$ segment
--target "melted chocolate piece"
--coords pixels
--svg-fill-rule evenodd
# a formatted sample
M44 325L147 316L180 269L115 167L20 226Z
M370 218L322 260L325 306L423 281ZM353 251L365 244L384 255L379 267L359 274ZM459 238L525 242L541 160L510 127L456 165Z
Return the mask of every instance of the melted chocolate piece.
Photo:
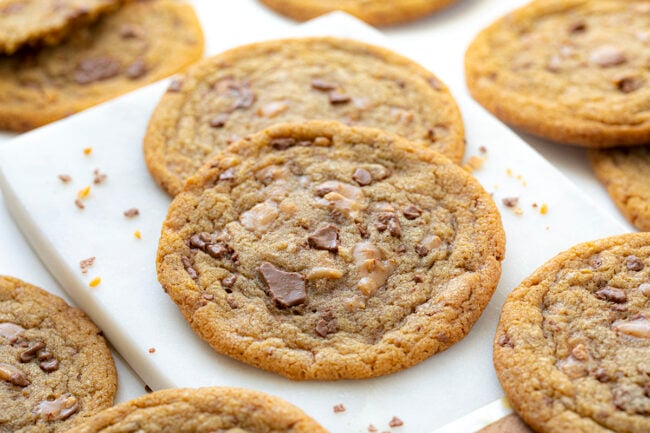
M75 71L74 80L79 84L90 84L94 82L105 80L114 77L118 75L120 71L120 65L118 61L110 57L98 57L96 58L90 58L82 60Z
M361 186L366 186L372 183L373 179L370 173L366 170L361 168L357 168L352 176L355 181Z
M331 224L320 228L311 234L308 238L308 242L311 247L316 249L325 250L335 253L338 253L339 239L339 232L338 228Z
M597 298L611 302L618 303L623 303L627 301L627 296L624 290L607 286L602 289L598 290L595 294Z
M311 87L314 89L322 91L326 91L333 90L337 87L336 84L320 79L313 79L311 82Z
M302 304L307 301L307 297L304 277L300 273L286 272L278 268L267 262L263 262L259 268L263 280L267 286L272 300L280 307L290 307Z
M219 128L224 127L230 116L226 113L222 113L216 115L211 119L209 123L211 127L215 128Z
M644 269L644 263L637 257L633 255L631 255L626 258L626 266L628 270L635 271L640 271Z
M333 105L343 104L348 103L351 101L351 97L348 95L341 92L337 90L333 90L328 94L329 98L329 102Z
M25 363L37 358L38 352L46 347L43 342L34 342L30 343L26 350L19 354L19 359L21 363Z
M131 79L137 79L145 75L147 71L147 65L143 59L137 59L130 65L129 65L125 72L126 76Z
M338 328L336 324L335 318L331 311L326 311L328 312L323 313L318 321L316 325L316 332L320 337L325 337L329 334L337 332Z
M406 219L411 220L417 219L422 213L422 210L417 207L418 206L413 205L409 205L408 207L403 210L403 214Z

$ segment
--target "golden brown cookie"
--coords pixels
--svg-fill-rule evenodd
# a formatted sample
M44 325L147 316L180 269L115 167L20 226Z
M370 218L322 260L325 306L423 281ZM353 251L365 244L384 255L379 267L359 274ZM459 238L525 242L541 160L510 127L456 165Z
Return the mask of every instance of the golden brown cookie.
M634 233L580 244L560 254L539 268L509 295L503 307L494 343L494 360L497 374L509 400L520 416L539 433L644 433L650 431L650 233Z
M650 146L640 146L631 148L622 148L607 150L591 150L590 155L591 165L596 175L607 189L613 201L630 222L642 231L650 231Z
M390 0L259 0L279 13L300 21L308 20L332 11L338 10L346 12L375 26L386 26L400 24L416 20L437 11L454 2L456 0L402 0L398 1Z
M348 124L376 127L428 146L443 153L458 163L464 154L463 125L456 103L446 87L432 74L412 61L387 50L352 40L331 38L306 38L265 42L237 48L208 59L192 67L184 77L174 81L154 112L144 142L145 159L154 179L173 196L181 191L186 180L204 163L232 142L276 123L317 119L341 121Z
M549 0L534 2L505 16L480 33L468 49L465 60L467 84L474 98L504 122L537 135L560 142L597 148L650 143L650 70L647 63L650 58L650 0Z
M187 4L166 0L129 3L113 14L108 15L90 27L79 29L62 44L55 47L47 47L40 50L22 52L10 57L0 57L0 128L23 131L54 121L162 78L180 70L200 58L203 48L203 39L198 20L192 8Z
M255 391L242 389L213 387L196 389L171 389L155 392L121 404L106 410L73 429L68 433L101 433L135 431L142 433L213 433L217 432L232 433L326 433L328 432L298 408L279 398Z
M57 43L75 27L92 22L101 14L116 9L125 0L0 0L0 54L10 54L25 45L33 45L42 43L50 45Z
M69 306L61 299L29 284L13 278L0 276L0 432L56 433L63 432L94 414L112 405L117 385L117 378L112 356L100 331L82 312Z
M442 155L376 129L348 128L337 122L321 122L277 125L228 147L187 182L185 190L174 198L162 230L157 259L159 280L195 331L217 351L255 366L296 379L333 379L373 377L399 371L451 346L467 334L490 299L499 281L505 241L500 218L492 199L468 173Z

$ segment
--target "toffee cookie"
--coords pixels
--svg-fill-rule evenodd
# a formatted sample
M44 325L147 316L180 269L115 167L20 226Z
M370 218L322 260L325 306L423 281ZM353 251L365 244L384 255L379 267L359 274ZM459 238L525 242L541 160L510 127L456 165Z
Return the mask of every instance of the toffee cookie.
M560 142L596 148L645 144L650 142L650 70L647 65L650 58L650 0L549 0L534 2L504 17L480 33L467 50L465 62L467 83L473 97L496 116L505 122L537 135Z
M157 259L159 281L196 332L219 353L297 380L359 378L379 376L407 368L452 345L467 334L487 304L499 280L505 240L500 218L492 199L470 175L442 155L377 129L349 128L334 122L276 125L227 148L187 182L185 190L174 199L163 227Z
M607 189L613 201L630 222L642 231L650 231L650 146L641 146L630 148L622 148L607 150L594 150L590 152L590 157L592 168L599 179Z
M13 278L0 276L0 431L7 432L55 433L63 432L92 415L112 405L117 385L117 378L112 356L98 328L80 311L67 305L63 300L38 288Z
M37 43L54 44L58 42L68 33L71 28L93 21L101 14L117 8L124 0L0 0L0 54L11 54L23 45L32 45Z
M340 10L348 13L375 26L385 26L405 23L428 15L454 2L454 0L402 0L398 2L391 0L259 0L276 11L291 18L302 21L311 19L329 12Z
M203 38L196 15L190 5L166 0L129 3L113 14L108 15L91 26L79 29L62 44L55 47L47 47L37 51L22 52L10 57L0 57L0 128L23 131L54 121L177 72L200 58L203 48Z
M215 388L173 389L158 391L118 405L104 411L68 432L71 433L92 433L126 431L136 431L144 433L212 433L217 432L240 433L326 433L325 429L296 407L279 398L255 391L232 388Z
M329 38L308 38L266 42L240 47L203 61L190 69L186 76L173 82L152 116L144 142L145 159L154 179L173 196L181 191L186 180L204 163L232 142L276 123L309 120L337 120L348 124L378 127L440 151L456 162L460 162L464 153L463 124L456 103L447 89L435 76L412 61L387 50L352 40Z
M508 296L502 311L494 343L494 360L497 374L509 400L522 418L539 433L640 433L650 431L650 233L634 233L580 244L558 255L538 269Z

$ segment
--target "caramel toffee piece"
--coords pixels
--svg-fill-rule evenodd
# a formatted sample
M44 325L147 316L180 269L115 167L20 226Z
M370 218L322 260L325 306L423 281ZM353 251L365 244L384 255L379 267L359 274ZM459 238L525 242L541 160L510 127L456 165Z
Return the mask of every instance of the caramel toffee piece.
M81 425L69 430L68 433L102 433L136 431L140 433L315 433L328 433L323 428L298 408L279 398L256 391L242 389L213 387L196 389L170 389L151 393L130 401L119 404L98 414Z
M646 144L650 142L650 76L647 71L650 54L650 0L547 0L533 2L507 15L480 33L468 49L466 56L466 74L468 86L473 97L501 120L532 133L560 142L596 148Z
M203 48L203 39L198 20L191 6L178 2L166 0L154 0L143 2L130 2L114 13L107 15L88 27L80 28L59 45L38 50L25 50L10 56L0 57L0 128L23 131L57 120L177 72L200 58ZM80 3L69 1L53 1L53 3ZM43 1L30 0L35 4Z
M502 311L494 343L494 361L499 379L513 407L524 420L539 433L644 433L650 431L650 233L635 233L580 244L557 256L538 269L508 296Z
M498 282L504 250L504 233L494 204L478 183L461 168L436 152L376 129L350 128L334 122L277 125L230 146L201 169L173 201L162 230L157 259L159 281L197 333L217 351L253 365L296 379L320 379L363 378L391 373L416 364L466 336L488 302ZM360 169L373 181L357 182ZM219 253L210 252L210 245L219 247Z
M266 5L282 14L301 21L307 20L337 10L342 10L373 25L380 26L394 25L412 21L430 14L450 4L455 0L410 0L406 1L384 0L260 0Z
M397 134L441 152L456 162L460 162L464 152L462 121L455 102L448 90L429 72L412 61L387 50L352 40L329 38L307 38L265 42L237 48L205 60L189 69L186 75L173 82L152 116L144 141L146 163L154 179L173 196L181 191L185 182L203 164L233 142L276 123L317 119L341 121L347 124L375 127ZM355 166L353 183L363 186L380 174ZM277 148L295 145L291 138L281 138L272 143Z
M69 306L62 300L42 290L16 279L0 276L0 431L15 432L53 433L66 432L72 427L97 412L112 405L117 383L116 372L110 352L99 331L83 313Z

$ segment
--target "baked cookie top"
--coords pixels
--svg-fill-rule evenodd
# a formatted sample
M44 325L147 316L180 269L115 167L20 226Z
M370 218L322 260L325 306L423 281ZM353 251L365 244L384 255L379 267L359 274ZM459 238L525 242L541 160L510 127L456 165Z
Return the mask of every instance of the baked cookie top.
M647 63L650 58L650 0L550 0L534 2L502 18L480 33L466 52L466 78L471 93L475 99L503 121L537 135L557 141L591 147L607 147L650 143L650 70Z
M0 276L0 430L6 432L54 433L63 432L92 415L112 405L117 385L117 378L112 356L100 331L82 312L69 306L61 299L38 288L14 278Z
M238 142L225 150L188 181L185 190L174 198L162 230L157 259L159 280L195 331L218 352L294 379L335 379L379 376L407 368L448 347L466 335L487 304L499 280L505 240L500 218L492 199L470 175L442 155L377 129L349 128L335 122L278 125Z
M331 38L306 38L265 42L237 48L205 60L189 69L187 75L173 82L152 116L144 142L145 158L150 171L157 182L173 196L181 191L186 180L205 162L231 143L276 123L309 120L337 120L348 124L376 127L428 146L445 154L458 163L464 154L463 125L456 103L447 89L434 75L412 61L387 50L352 40Z
M118 7L125 0L0 0L0 54L10 54L24 45L32 45L36 43L54 44L60 41L73 28L79 25L93 21L101 14Z
M298 408L279 398L255 391L242 389L213 387L196 389L171 389L155 392L115 406L100 413L83 424L69 431L69 433L87 433L135 431L146 433L212 433L216 432L233 433L326 433L326 430Z
M278 12L294 19L304 21L337 10L344 11L375 26L384 26L400 24L418 19L434 12L454 2L454 0L401 0L397 2L393 0L261 0L261 2Z
M51 122L132 90L176 72L200 58L203 48L203 39L199 23L193 9L187 4L166 0L127 3L115 13L108 15L91 26L79 29L60 45L39 50L22 52L10 57L0 57L0 128L23 131Z
M503 307L494 343L494 362L499 379L512 405L524 420L540 433L608 433L612 432L639 433L650 431L650 232L624 235L580 244L556 256L537 270L509 295Z
M621 148L606 150L591 150L590 155L591 165L596 175L607 189L613 201L630 222L642 231L650 231L650 146L639 146L628 148Z

